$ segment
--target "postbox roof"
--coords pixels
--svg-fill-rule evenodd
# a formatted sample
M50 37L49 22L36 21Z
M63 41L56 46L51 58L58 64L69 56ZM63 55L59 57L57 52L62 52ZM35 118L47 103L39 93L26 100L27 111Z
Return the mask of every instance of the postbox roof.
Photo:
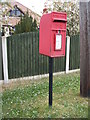
M58 20L56 21L62 21L66 22L67 20L67 13L65 12L53 12L51 13L52 15L53 22L54 21Z
M67 22L67 13L65 12L50 12L52 13L47 13L42 16L46 16L50 15L53 22L54 21L60 21Z
M68 14L65 12L58 12L55 11L51 12L52 14L56 13L57 14Z

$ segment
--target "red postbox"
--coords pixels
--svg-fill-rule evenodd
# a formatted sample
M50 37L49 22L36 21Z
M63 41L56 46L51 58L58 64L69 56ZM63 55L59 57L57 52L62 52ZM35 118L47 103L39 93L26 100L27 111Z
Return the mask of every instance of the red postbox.
M64 12L65 13L61 12L53 12L51 13L45 14L41 17L40 24L40 31L39 46L39 53L50 57L56 57L65 56L65 52L66 38L66 30L67 14Z

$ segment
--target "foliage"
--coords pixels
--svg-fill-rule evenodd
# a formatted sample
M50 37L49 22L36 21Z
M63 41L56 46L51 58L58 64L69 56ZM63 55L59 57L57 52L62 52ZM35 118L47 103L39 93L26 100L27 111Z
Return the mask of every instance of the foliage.
M22 17L21 15L21 20L20 21L15 27L15 34L22 33L26 32L37 31L37 23L35 19L34 20L33 22L33 18L30 16L29 15L28 10L27 13Z
M48 11L55 11L62 12L60 11L65 12L67 13L67 34L70 35L74 35L79 33L79 7L78 2L75 2L74 0L67 2L62 2L62 0L55 0L52 2L47 2L47 7L48 5L47 9L48 7Z
M10 2L6 0L6 2L4 2L0 1L1 8L0 13L0 32L2 32L2 34L5 34L6 31L4 31L3 26L4 25L8 25L8 18L9 20L8 12L8 8L12 8L13 10L13 7L12 7Z
M46 118L87 118L88 116L88 98L84 98L80 97L79 92L80 94L80 74L78 73L73 73L71 74L65 75L67 74L55 76L53 79L54 79L53 84L53 104L52 108L49 108L48 103L48 93L49 85L48 78L44 78L40 80L31 80L25 81L27 80L20 82L22 81L15 83L11 83L11 84L7 86L6 90L5 91L5 86L3 86L4 89L2 98L3 102L2 111L3 109L3 117L6 118Z

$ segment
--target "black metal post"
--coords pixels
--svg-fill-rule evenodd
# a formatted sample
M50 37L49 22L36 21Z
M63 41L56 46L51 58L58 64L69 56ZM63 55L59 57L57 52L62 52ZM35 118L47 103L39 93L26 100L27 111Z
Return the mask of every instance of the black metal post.
M49 106L52 106L52 91L53 79L53 58L49 57Z

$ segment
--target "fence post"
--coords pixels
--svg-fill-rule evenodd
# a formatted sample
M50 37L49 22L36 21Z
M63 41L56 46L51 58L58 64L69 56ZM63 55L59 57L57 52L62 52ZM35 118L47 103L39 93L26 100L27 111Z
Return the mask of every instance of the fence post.
M70 72L69 71L69 59L70 47L70 36L67 36L67 41L66 54L66 73Z
M0 82L2 79L2 40L0 36Z
M4 79L4 83L8 83L8 68L7 55L7 40L6 36L3 36L2 39L2 49L3 63L3 69Z

